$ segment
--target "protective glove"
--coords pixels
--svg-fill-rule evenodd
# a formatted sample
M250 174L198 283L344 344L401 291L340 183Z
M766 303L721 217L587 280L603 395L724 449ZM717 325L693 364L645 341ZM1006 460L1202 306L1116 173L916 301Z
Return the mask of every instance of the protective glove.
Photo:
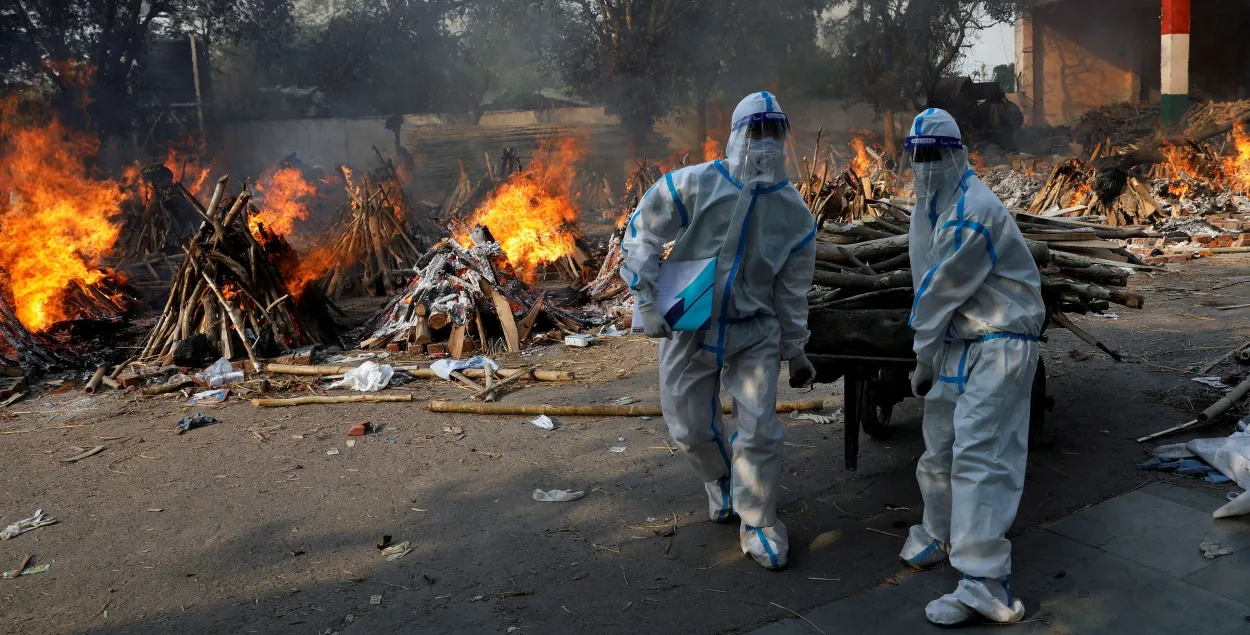
M931 389L934 378L934 368L929 362L918 361L916 368L912 375L911 380L912 394L917 397L924 397Z
M815 376L815 369L805 354L801 353L792 358L787 360L789 369L789 383L791 388L802 388L811 385Z
M643 330L647 337L669 339L672 335L672 328L664 317L654 307L650 305L640 308L639 313L643 323Z

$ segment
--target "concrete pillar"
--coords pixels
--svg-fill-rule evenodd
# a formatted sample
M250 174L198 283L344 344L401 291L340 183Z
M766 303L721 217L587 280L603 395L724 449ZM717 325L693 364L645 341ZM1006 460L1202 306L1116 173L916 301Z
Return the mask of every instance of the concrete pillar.
M1164 125L1172 125L1179 122L1187 107L1188 95L1188 76L1190 41L1190 0L1162 0L1161 81L1161 119Z

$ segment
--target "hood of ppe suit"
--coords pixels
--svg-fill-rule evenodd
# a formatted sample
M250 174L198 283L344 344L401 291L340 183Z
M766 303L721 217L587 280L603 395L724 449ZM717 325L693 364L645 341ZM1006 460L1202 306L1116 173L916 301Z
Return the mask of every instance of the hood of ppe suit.
M766 91L751 94L744 98L734 110L731 121L731 131L727 143L724 163L729 172L742 183L757 180L770 184L786 180L786 154L785 141L773 139L749 140L747 124L755 114L770 113L784 118L785 114L775 96Z
M966 148L942 149L942 159L934 162L912 164L917 205L916 210L925 215L939 214L958 201L960 190L960 183L968 169L968 152ZM909 132L909 137L962 139L958 125L950 114L941 109L931 108L917 115Z

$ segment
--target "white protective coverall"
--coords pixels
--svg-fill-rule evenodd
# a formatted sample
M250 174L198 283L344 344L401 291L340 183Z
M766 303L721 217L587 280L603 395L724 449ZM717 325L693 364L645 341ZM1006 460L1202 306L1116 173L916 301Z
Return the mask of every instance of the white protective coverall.
M1038 355L1038 340L1045 318L1039 272L1022 235L1007 209L970 169L958 126L947 112L932 108L916 116L907 147L941 147L941 160L914 163L917 203L911 219L909 248L916 296L909 324L915 329L916 379L933 381L925 400L923 431L926 448L916 469L924 504L923 526L913 527L901 556L916 567L937 564L948 555L952 565L967 576L955 592L930 604L927 614L932 621L948 624L966 620L976 612L996 621L1019 621L1024 609L1009 597L1010 544L1005 535L1016 515L1024 483L1031 388Z
M816 223L797 190L785 178L785 155L772 143L764 153L752 150L745 123L761 112L785 120L778 102L766 91L747 96L735 109L725 159L688 167L667 174L648 191L629 220L622 246L625 256L622 273L641 310L653 306L665 242L676 241L665 262L716 259L705 271L715 276L704 297L690 300L707 306L710 317L702 321L703 330L679 330L680 317L665 316L676 332L659 343L659 372L662 410L671 435L706 486L711 519L722 522L741 518L740 541L744 552L766 567L779 570L787 562L788 540L784 525L776 517L776 501L781 469L783 428L774 413L781 360L806 360L802 353L809 338L806 295L813 281ZM724 421L720 399L721 382L733 400L733 416Z

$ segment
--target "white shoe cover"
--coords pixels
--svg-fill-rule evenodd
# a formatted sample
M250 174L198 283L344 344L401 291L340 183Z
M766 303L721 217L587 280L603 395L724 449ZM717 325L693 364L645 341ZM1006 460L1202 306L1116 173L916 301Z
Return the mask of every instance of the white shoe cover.
M918 569L923 569L938 565L948 558L948 546L929 535L921 525L915 525L910 528L908 537L899 556L906 563Z
M1017 623L1023 618L1025 611L1023 604L1019 599L1010 599L1010 607L992 592L986 583L1002 589L1001 596L1008 597L1006 590L1008 588L1002 581L994 580L979 581L967 578L959 582L955 591L931 602L926 608L926 618L932 623L944 626L954 626L968 621L978 614L988 620L997 623Z
M740 542L743 553L750 556L763 567L776 571L786 567L788 554L788 533L783 523L778 520L772 527L755 527L743 523L740 527Z
M713 522L722 523L728 522L738 518L732 507L732 491L729 477L725 477L716 481L704 483L708 497L709 505L709 517Z

